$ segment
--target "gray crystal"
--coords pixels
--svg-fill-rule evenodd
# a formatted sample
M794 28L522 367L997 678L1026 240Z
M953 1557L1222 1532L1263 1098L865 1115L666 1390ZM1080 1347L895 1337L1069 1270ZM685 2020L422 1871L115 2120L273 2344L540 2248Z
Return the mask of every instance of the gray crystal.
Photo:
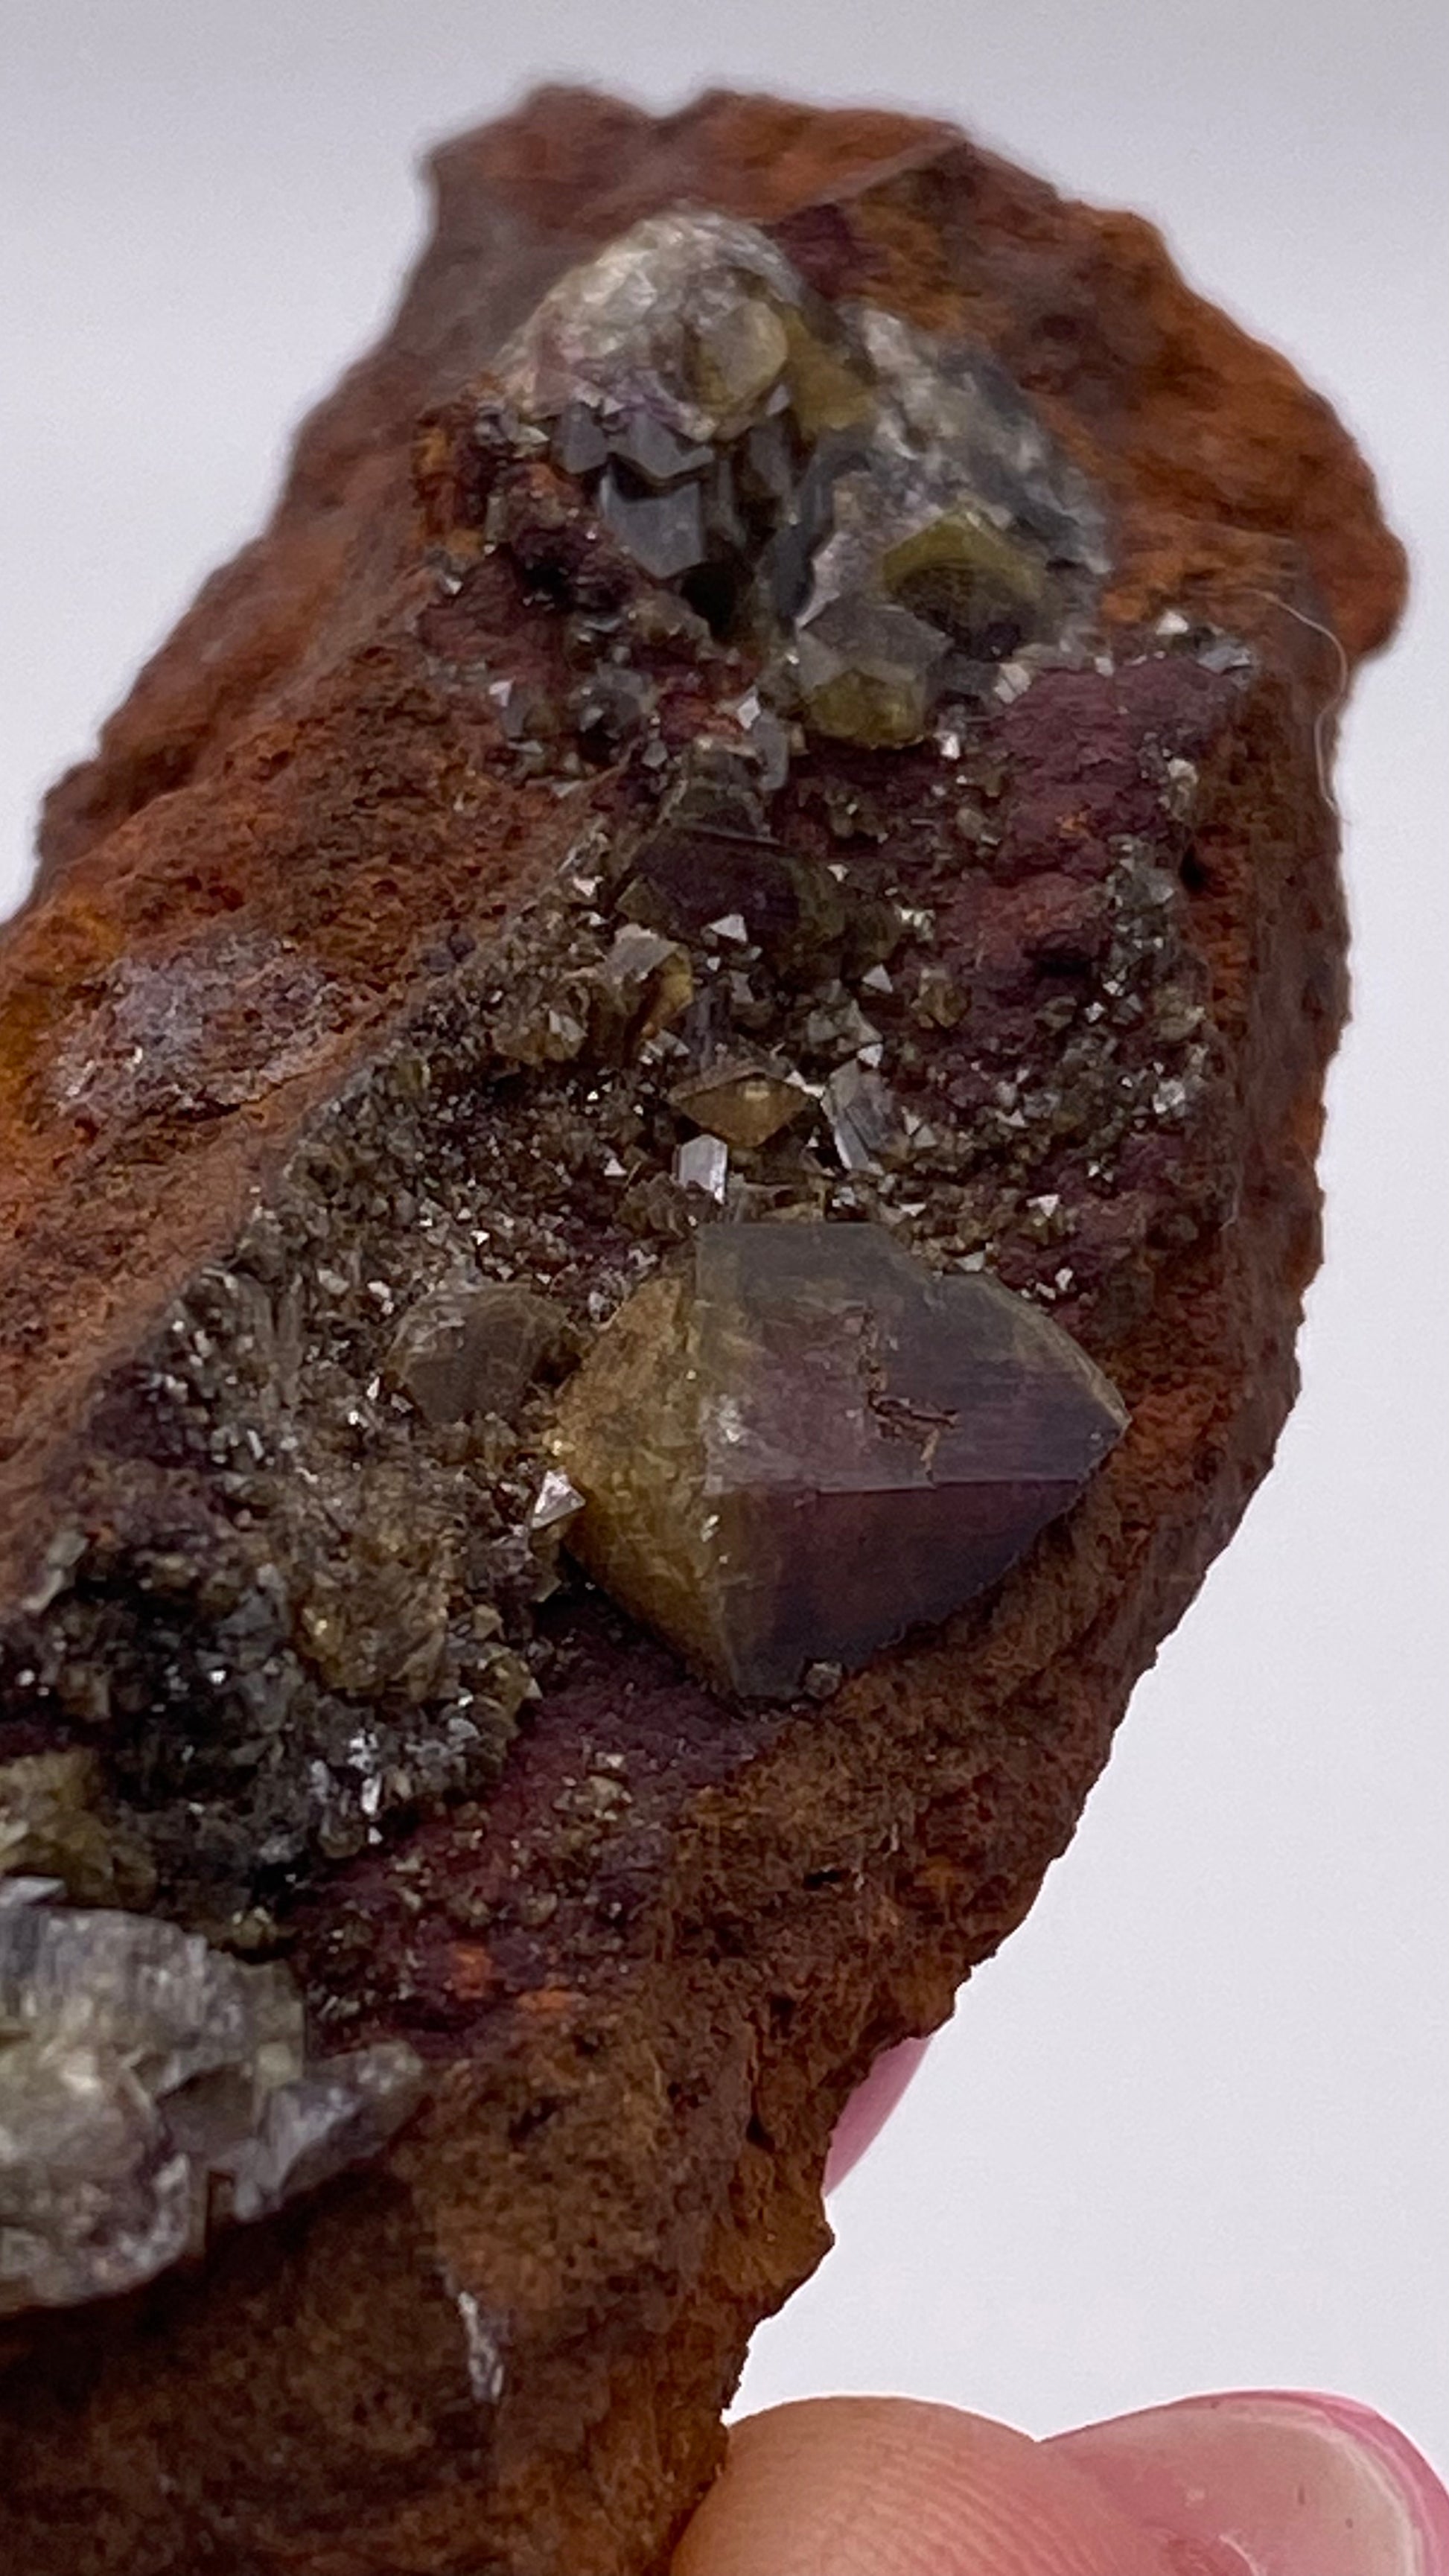
M211 2170L231 2181L231 2215L240 2222L252 2221L380 2151L422 2097L422 2071L415 2053L405 2043L387 2042L330 2061L267 2093L252 2131L212 2153Z
M663 491L634 496L627 494L611 468L601 478L598 496L599 513L605 525L646 573L661 581L676 577L702 563L706 550L702 490L697 482L683 482Z
M716 454L711 446L682 438L651 411L640 407L627 413L621 425L608 433L608 450L654 488L661 489L713 467Z
M853 1061L841 1067L825 1086L824 1103L839 1157L844 1168L853 1172L877 1167L904 1143L904 1131L898 1102L879 1074Z
M243 1964L166 1921L112 1909L56 1907L41 1902L0 1904L0 2314L35 2305L69 2305L132 2288L205 2244L219 2185L236 2219L257 2217L383 2145L420 2099L421 2069L410 2048L390 2045L315 2064L307 2060L301 1998L284 1967Z
M565 472L578 476L598 471L604 465L608 452L608 441L596 413L580 400L566 405L554 426L552 449L555 460Z

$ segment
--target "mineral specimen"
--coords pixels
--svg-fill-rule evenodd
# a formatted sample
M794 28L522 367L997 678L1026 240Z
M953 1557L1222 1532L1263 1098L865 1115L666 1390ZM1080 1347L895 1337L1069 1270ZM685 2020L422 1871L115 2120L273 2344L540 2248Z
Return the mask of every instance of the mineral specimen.
M707 1677L742 1694L791 1695L813 1663L851 1669L914 1625L938 1622L997 1579L1076 1495L1126 1426L1120 1398L1082 1351L1038 1310L982 1275L941 1280L919 1270L881 1227L739 1223L699 1234L688 1279L651 1281L623 1307L563 1396L556 1447L586 1506L568 1542L605 1590L671 1639Z
M98 1927L150 1906L147 1936L288 1960L320 2057L228 2053L236 1992L209 1966L198 1988L225 2062L161 2094L104 2037L18 2034L3 2053L27 2213L7 2242L18 2282L177 2236L200 2194L254 2209L370 2136L399 2044L437 2067L427 2111L363 2171L123 2298L0 2322L0 2560L43 2576L423 2576L485 2563L508 2576L655 2576L710 2468L747 2335L824 2251L817 2182L834 2115L880 2046L936 2022L1063 1849L1128 1696L1263 1472L1293 1388L1292 1333L1318 1241L1310 1152L1344 989L1325 762L1345 668L1391 629L1403 572L1362 468L1325 406L1183 287L1145 227L1068 204L940 125L715 97L670 118L557 92L439 156L440 228L390 337L309 423L273 526L207 589L47 811L43 880L0 955L0 1890ZM828 1475L849 1422L905 1482L894 1517L935 1531L919 1560L861 1574L862 1616L912 1617L971 1520L952 1403L921 1422L921 1338L960 1359L962 1297L1030 1339L1031 1421L1117 1429L1110 1400L1038 1368L1048 1317L1121 1392L1131 1423L1051 1528L946 1625L814 1655L792 1700L738 1695L707 1660L726 1589L699 1512L702 1432L672 1355L698 1326L721 1394L740 1360L755 1497L770 1434L823 1511L876 1508ZM635 1338L650 1477L676 1424L681 1525L659 1546L646 1624L577 1570L593 1500L551 1445ZM748 1410L780 1356L741 1260L799 1237L832 1314L815 1413ZM905 1412L853 1377L902 1281ZM734 1634L793 1675L810 1552L773 1637ZM1063 1491L1091 1462L1084 1446L1026 1460Z
M215 2224L258 2219L384 2145L420 2102L423 2068L406 2042L383 2042L345 2057L311 2061L305 2051L302 1997L282 1966L244 1966L170 1924L128 1912L49 1905L45 1882L0 1878L0 2317L30 2306L64 2306L118 2293L148 2280L187 2254L200 2255Z

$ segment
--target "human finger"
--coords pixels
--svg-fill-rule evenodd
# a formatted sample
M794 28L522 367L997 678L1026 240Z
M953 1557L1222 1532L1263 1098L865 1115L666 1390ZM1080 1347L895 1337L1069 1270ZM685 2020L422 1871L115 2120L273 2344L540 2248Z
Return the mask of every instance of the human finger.
M725 2470L692 2522L674 2558L672 2576L1172 2576L1171 2563L1100 2485L1062 2454L1000 2424L945 2406L892 2398L840 2398L805 2401L765 2411L734 2426Z
M929 2038L910 2037L881 2053L867 2077L850 2097L833 2133L826 2161L823 2188L827 2194L833 2191L866 2151L907 2089L929 2046Z
M1204 2576L1449 2576L1449 2498L1439 2480L1405 2435L1372 2411L1342 2398L1291 2392L1236 2392L1192 2398L1059 2435L1043 2447L1091 2475L1123 2510L1153 2534L1169 2533L1180 2551L1195 2545L1208 2554L1187 2563Z

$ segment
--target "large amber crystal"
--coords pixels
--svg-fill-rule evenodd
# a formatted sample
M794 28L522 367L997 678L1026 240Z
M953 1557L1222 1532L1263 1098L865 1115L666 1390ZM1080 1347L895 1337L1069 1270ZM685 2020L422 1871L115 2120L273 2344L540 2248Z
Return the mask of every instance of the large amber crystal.
M1126 1426L1121 1398L1084 1352L1035 1305L984 1274L932 1275L875 1224L717 1223L699 1233L685 1271L645 1282L621 1309L565 1392L556 1436L559 1456L586 1503L568 1542L601 1586L717 1685L742 1695L791 1696L817 1663L852 1668L914 1626L938 1622L996 1580L1075 1496Z

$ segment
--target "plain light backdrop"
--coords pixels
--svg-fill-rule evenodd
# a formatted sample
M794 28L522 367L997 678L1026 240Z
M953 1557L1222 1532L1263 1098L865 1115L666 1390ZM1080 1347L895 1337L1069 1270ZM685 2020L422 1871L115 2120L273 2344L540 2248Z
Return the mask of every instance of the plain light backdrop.
M1449 1107L1448 365L1449 13L1416 0L835 0L592 0L6 0L0 58L0 911L21 894L38 792L74 756L207 572L261 520L298 415L380 325L425 218L413 168L426 142L504 108L537 77L588 78L665 107L714 82L949 114L1075 193L1153 215L1193 281L1290 353L1361 437L1416 560L1416 603L1394 656L1361 676L1339 772L1356 943L1356 1021L1332 1080L1328 1265L1310 1301L1302 1400L1267 1488L1136 1701L1077 1839L1025 1928L973 1982L890 2129L834 2204L839 2246L789 2311L756 2338L742 2404L828 2389L891 2389L970 2404L1041 2430L1215 2384L1319 2386L1358 2394L1449 2460L1449 1767L1446 1763L1446 1111Z

